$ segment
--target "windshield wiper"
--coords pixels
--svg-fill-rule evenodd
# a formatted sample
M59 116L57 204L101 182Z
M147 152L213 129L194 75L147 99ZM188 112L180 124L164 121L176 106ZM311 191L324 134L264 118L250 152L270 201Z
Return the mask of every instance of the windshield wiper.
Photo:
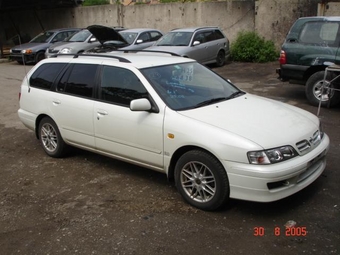
M242 91L238 91L233 93L229 96L227 97L225 98L227 99L231 99L242 95L246 93Z
M212 104L218 102L228 100L242 95L246 93L242 91L236 91L238 92L234 92L234 93L227 97L219 97L210 99L197 104L192 108L197 108L203 106Z
M202 106L209 105L213 103L215 103L221 101L229 99L226 97L219 97L217 98L213 98L202 102L197 104L197 105L194 106L194 108L197 108Z

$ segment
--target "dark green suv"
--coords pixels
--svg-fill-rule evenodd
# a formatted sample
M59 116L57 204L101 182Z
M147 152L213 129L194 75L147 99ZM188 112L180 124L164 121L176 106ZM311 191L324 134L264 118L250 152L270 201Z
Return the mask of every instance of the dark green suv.
M312 105L318 105L321 99L323 106L334 106L340 102L340 92L336 90L340 88L340 79L336 79L328 86L335 89L322 89L322 85L325 80L330 81L340 75L340 67L338 72L327 72L327 77L325 77L325 68L340 63L340 53L339 49L340 39L340 17L320 17L308 17L300 18L294 23L286 37L285 41L282 46L280 56L280 67L276 71L282 81L288 81L292 83L302 84L306 86L306 97Z

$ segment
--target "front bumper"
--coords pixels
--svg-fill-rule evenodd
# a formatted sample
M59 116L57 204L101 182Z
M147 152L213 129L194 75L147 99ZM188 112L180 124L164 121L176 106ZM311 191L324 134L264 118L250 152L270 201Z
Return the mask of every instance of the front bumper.
M20 62L24 62L22 61L26 62L24 63L35 62L35 54L23 54L15 53L17 54L11 53L9 57L11 61L12 60Z
M222 162L227 172L230 185L230 197L243 200L262 202L270 202L282 199L295 193L306 187L317 179L322 173L326 166L326 155L329 149L329 137L325 134L320 144L313 150L302 156L298 156L290 160L275 164L267 165L255 165L231 162L226 160Z

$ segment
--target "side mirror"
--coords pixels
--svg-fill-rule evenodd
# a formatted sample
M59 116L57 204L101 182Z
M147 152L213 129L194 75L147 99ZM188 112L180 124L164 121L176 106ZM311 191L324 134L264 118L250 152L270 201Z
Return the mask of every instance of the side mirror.
M200 44L200 42L198 41L194 41L193 44L193 46L196 46Z
M92 42L96 42L97 40L97 39L93 37L91 38L90 38L89 42L92 43Z
M150 111L152 107L150 102L149 100L145 98L140 98L142 99L136 99L131 101L130 104L130 110L133 111Z
M136 42L136 44L144 43L143 42L143 40L142 39L138 39Z

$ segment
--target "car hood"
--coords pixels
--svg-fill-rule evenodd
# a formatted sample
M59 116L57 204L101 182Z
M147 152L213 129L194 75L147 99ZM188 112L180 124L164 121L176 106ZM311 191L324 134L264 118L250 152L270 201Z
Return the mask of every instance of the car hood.
M103 44L108 41L117 41L121 42L125 44L128 44L124 38L116 31L112 28L104 26L98 25L93 25L86 28L96 37L96 39L102 44Z
M146 48L146 50L155 51L160 51L169 52L177 54L181 56L185 55L187 53L188 49L189 46L153 46Z
M18 45L12 48L12 50L17 50L32 49L33 51L35 50L39 50L48 48L51 44L49 43L24 43L26 44Z
M248 94L229 100L203 107L185 111L181 111L178 113L190 118L216 127L227 131L249 140L266 149L287 145L294 145L298 142L304 139L309 139L318 129L319 120L315 115L296 107L276 101L249 94Z

